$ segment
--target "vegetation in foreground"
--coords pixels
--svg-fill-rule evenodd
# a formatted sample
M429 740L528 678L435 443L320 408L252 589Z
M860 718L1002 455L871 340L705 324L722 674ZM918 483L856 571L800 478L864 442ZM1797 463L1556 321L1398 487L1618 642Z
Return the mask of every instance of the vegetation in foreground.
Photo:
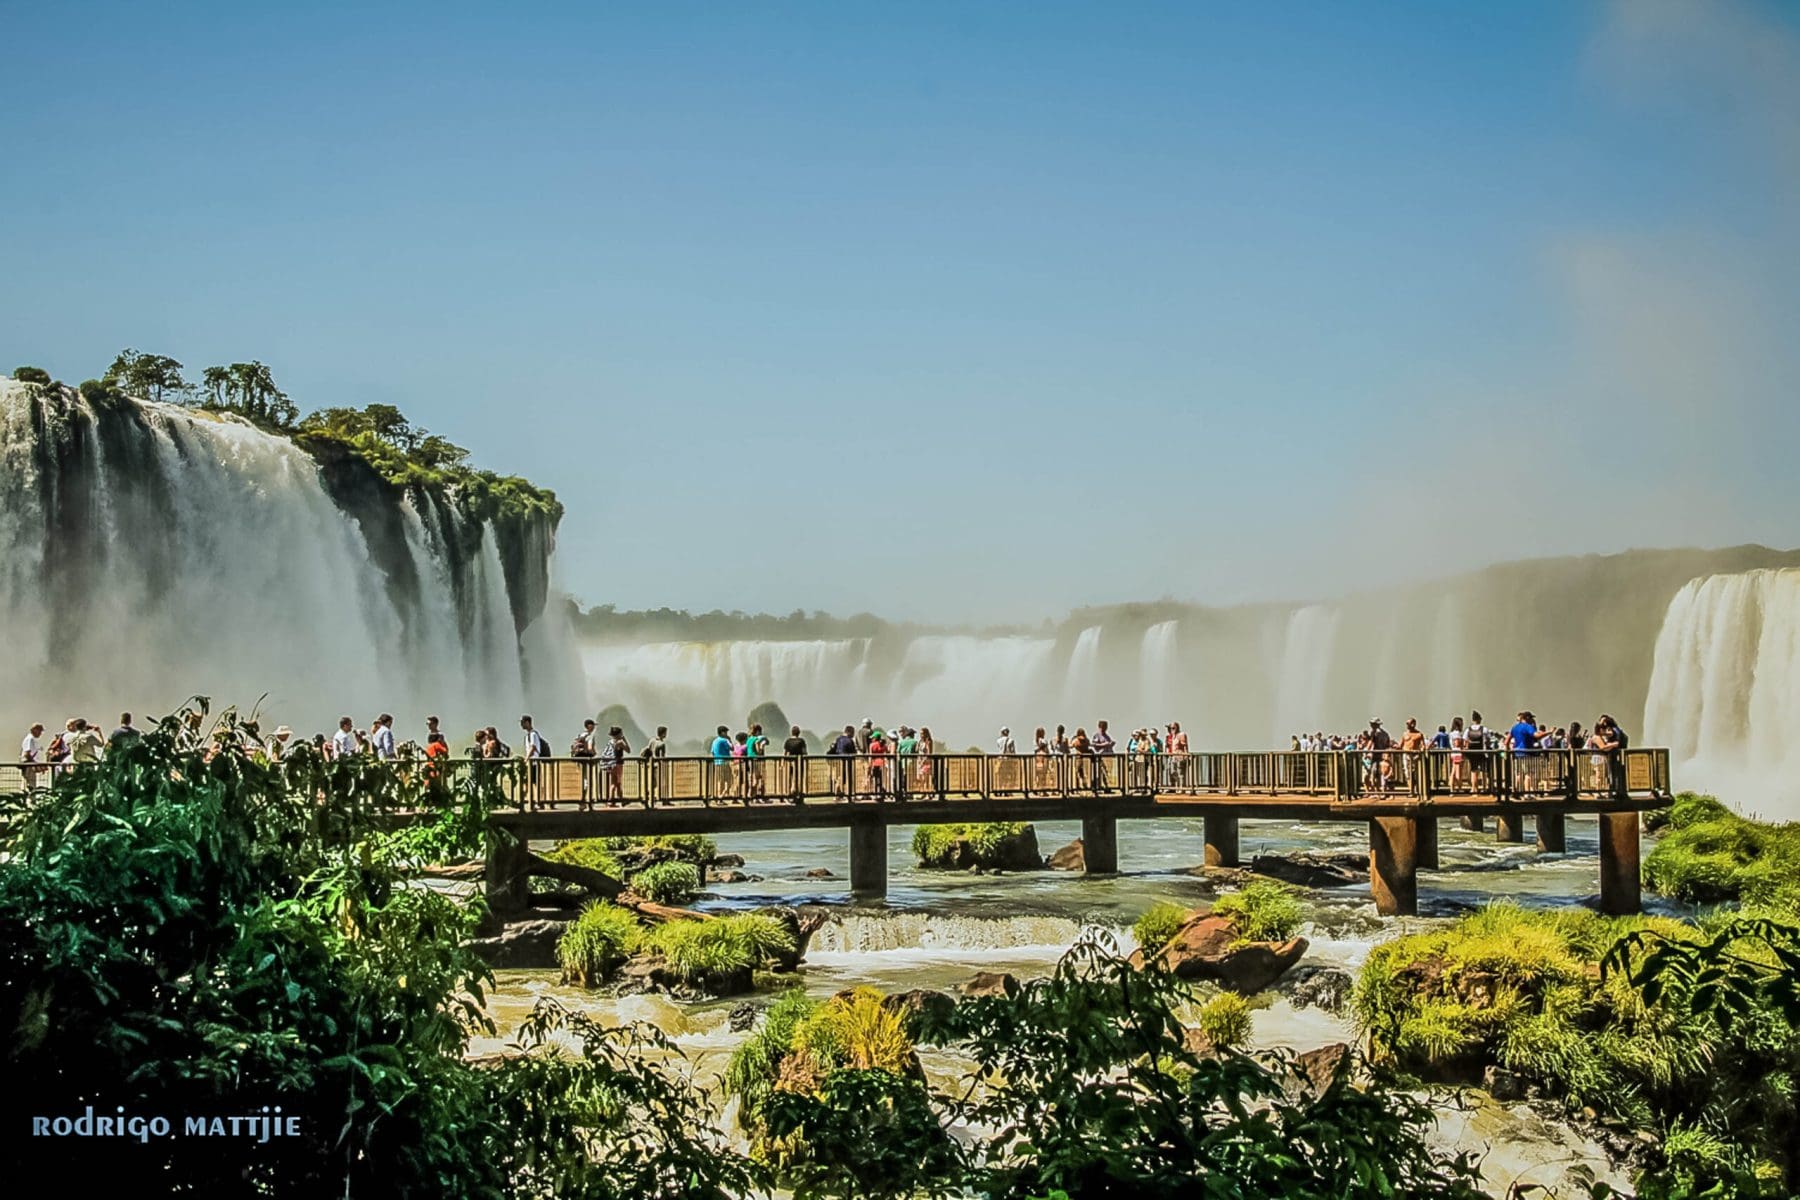
M1800 1131L1793 1092L1800 1073L1800 1006L1783 997L1800 967L1800 931L1768 922L1719 917L1695 926L1663 917L1607 918L1582 910L1537 913L1498 903L1443 929L1403 937L1375 948L1357 981L1352 1009L1376 1059L1432 1079L1475 1080L1491 1067L1512 1072L1549 1094L1655 1134L1659 1148L1638 1183L1643 1196L1775 1196L1788 1194ZM1681 963L1714 963L1682 971Z
M1683 792L1665 816L1656 844L1642 866L1645 885L1654 891L1696 904L1735 903L1791 919L1800 919L1800 823L1768 824L1738 815L1712 796Z

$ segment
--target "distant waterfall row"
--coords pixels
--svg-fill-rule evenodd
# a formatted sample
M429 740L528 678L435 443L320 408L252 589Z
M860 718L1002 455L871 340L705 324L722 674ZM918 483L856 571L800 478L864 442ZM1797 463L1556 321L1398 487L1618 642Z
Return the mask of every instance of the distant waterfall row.
M415 719L433 711L458 724L514 717L535 689L523 640L543 663L535 682L544 686L571 647L546 605L552 529L523 531L512 545L487 524L471 523L434 492L386 487L370 473L341 472L334 495L315 460L288 441L231 418L127 400L100 410L66 393L36 396L12 381L0 381L0 620L8 657L5 711L15 725L29 717L59 725L71 713L109 721L122 707L157 715L195 692L248 707L266 690L270 715L304 730L330 728L340 710L364 723L382 708Z

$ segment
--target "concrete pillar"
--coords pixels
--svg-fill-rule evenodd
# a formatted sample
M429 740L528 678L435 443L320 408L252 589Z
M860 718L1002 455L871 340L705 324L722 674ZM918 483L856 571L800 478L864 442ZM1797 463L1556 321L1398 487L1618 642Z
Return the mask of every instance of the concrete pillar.
M1205 865L1212 867L1237 867L1240 863L1239 817L1209 814L1204 817L1205 852L1204 857Z
M528 842L506 830L489 828L485 836L484 885L490 910L497 913L516 912L529 906L530 885L527 867L530 854Z
M1082 835L1085 873L1090 875L1103 874L1116 874L1118 870L1117 841L1117 820L1111 817L1083 817L1082 822Z
M1479 815L1466 815L1460 818L1461 828L1466 831L1481 832L1484 827L1484 818Z
M1436 870L1440 867L1439 852L1439 832L1438 819L1431 815L1423 815L1415 819L1417 827L1416 831L1417 841L1416 860L1418 868Z
M1523 843L1523 817L1515 814L1501 814L1496 816L1496 841L1502 843Z
M1639 815L1635 812L1603 813L1599 818L1600 848L1600 907L1602 912L1612 915L1631 915L1641 911Z
M1369 821L1371 886L1378 912L1383 915L1417 915L1417 848L1418 822L1409 816L1374 817Z
M1537 848L1540 852L1561 853L1566 850L1566 815L1544 813L1536 816L1534 820Z
M864 819L850 824L850 877L852 894L859 898L881 899L886 896L888 875L888 829L881 821Z

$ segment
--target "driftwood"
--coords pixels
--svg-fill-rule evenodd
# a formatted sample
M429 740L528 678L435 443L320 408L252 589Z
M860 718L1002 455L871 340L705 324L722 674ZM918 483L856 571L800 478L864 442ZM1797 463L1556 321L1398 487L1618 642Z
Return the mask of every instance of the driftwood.
M636 895L623 883L603 872L577 864L548 860L534 854L525 858L524 870L527 875L551 878L574 885L654 920L694 919L699 920L712 919L710 914L659 904Z

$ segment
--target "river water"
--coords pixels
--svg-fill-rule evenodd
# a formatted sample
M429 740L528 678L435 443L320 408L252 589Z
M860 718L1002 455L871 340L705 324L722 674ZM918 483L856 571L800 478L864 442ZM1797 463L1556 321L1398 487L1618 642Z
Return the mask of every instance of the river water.
M778 903L826 905L833 915L811 940L801 976L807 991L822 997L861 984L888 992L917 988L953 991L978 971L1006 971L1023 978L1046 974L1084 930L1103 930L1129 951L1131 921L1158 899L1199 907L1216 895L1220 883L1192 871L1203 859L1203 828L1199 819L1119 822L1119 876L1097 878L1053 870L980 875L919 869L910 850L913 826L891 828L889 894L884 902L855 902L848 894L848 833L839 829L721 836L719 852L739 854L759 881L711 886L696 908L726 910ZM1591 900L1598 890L1598 828L1590 818L1569 818L1565 854L1539 854L1531 843L1497 844L1492 831L1466 832L1452 819L1440 822L1440 870L1420 872L1418 918L1378 917L1367 886L1307 891L1306 964L1356 971L1378 942L1449 920L1488 901L1504 898L1533 907L1565 907ZM650 1021L672 1037L700 1084L714 1084L744 1034L730 1031L729 1012L742 999L684 1003L659 995L607 997L562 985L553 971L502 971L488 1005L501 1033L474 1045L475 1053L498 1052L536 1001L549 996L604 1023ZM1608 1176L1597 1148L1539 1111L1486 1101L1460 1106L1444 1101L1438 1134L1444 1144L1484 1151L1489 1183L1501 1192L1517 1180L1558 1184L1569 1167L1584 1164ZM1356 1037L1347 1016L1268 997L1254 1015L1251 1047L1303 1050ZM1360 824L1245 820L1240 828L1242 857L1299 851L1366 853L1366 829ZM920 1060L933 1083L949 1089L968 1066L954 1055L925 1047ZM1040 849L1046 854L1079 836L1079 822L1045 822L1036 826ZM808 878L819 867L835 872L835 879Z

